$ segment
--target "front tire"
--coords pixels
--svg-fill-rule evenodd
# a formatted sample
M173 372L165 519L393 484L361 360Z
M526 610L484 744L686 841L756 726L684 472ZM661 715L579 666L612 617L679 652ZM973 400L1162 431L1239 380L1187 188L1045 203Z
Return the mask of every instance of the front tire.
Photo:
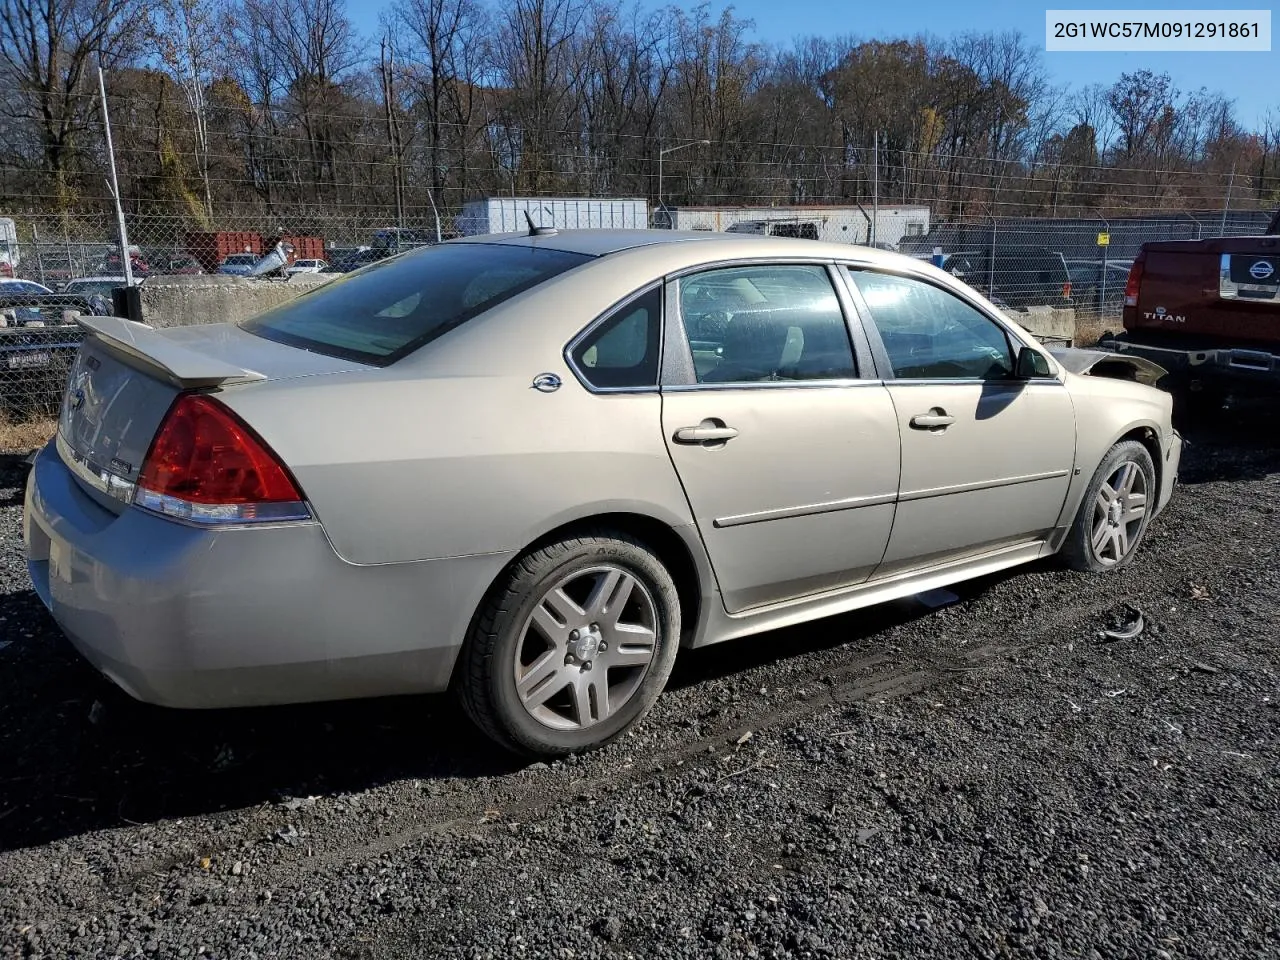
M1146 533L1158 490L1154 465L1147 448L1137 441L1124 441L1111 448L1093 476L1062 549L1062 555L1069 568L1087 572L1104 572L1122 568L1130 563Z
M624 733L647 713L665 685L676 657L681 629L678 593L669 572L647 546L619 532L599 531L555 542L529 552L511 565L486 598L475 619L458 663L456 687L465 711L480 728L505 748L529 755L558 756L602 746Z

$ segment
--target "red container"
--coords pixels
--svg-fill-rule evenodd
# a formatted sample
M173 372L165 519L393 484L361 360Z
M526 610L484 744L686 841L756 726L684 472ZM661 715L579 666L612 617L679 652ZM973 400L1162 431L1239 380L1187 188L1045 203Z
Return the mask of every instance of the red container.
M219 232L189 232L185 239L187 252L200 262L206 273L215 273L222 262L227 256L246 252L261 256L263 251L263 241L261 235L255 232L239 231L223 231Z

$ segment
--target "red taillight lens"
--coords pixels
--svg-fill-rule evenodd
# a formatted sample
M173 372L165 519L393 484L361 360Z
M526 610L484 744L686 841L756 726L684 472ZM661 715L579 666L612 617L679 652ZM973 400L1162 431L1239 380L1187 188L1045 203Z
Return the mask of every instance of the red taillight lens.
M1140 255L1132 264L1126 284L1124 295L1124 306L1133 306L1137 305L1143 271L1143 260Z
M253 431L221 402L200 394L182 394L175 400L161 425L141 468L135 502L152 510L199 522L244 522L268 520L300 519L309 516L297 485L279 459Z
M1063 283L1063 298L1070 300L1072 293L1072 285L1070 281Z

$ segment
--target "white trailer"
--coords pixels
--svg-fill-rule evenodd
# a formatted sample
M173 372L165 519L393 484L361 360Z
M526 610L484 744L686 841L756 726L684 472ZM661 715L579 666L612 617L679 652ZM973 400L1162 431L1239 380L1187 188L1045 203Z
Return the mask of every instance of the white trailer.
M670 212L674 229L759 233L806 237L825 241L858 244L878 243L895 247L906 236L926 236L930 225L930 207L921 205L881 205L876 213L869 204L830 206L698 207L671 208Z
M0 277L13 276L19 263L19 251L15 221L10 218L0 217Z
M646 200L633 198L505 198L495 197L467 202L456 222L458 231L465 236L524 231L528 229L527 211L535 226L561 229L644 229L648 227L648 205Z

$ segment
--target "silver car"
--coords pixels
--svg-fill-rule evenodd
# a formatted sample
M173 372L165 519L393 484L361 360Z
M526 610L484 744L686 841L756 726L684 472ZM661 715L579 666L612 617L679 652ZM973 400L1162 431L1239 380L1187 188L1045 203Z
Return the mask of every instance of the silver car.
M25 532L32 583L82 655L135 698L176 708L226 707L455 689L473 719L505 747L552 756L603 744L635 724L660 694L678 651L861 608L1059 553L1072 568L1102 572L1126 565L1174 488L1181 447L1166 394L1133 380L1142 370L1085 353L1050 354L971 289L933 266L879 250L793 239L668 231L542 231L448 242L375 263L246 322L156 329L114 318L88 318L54 439L36 458L26 493Z

